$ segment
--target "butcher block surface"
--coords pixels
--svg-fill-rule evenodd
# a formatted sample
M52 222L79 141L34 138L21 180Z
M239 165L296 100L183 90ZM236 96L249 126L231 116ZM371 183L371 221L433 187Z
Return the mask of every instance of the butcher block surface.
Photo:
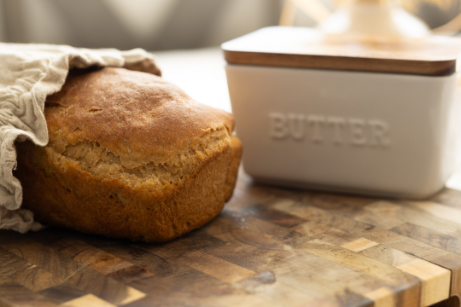
M174 241L163 244L134 243L127 240L111 239L55 228L23 235L10 231L0 230L0 306L246 306L380 306L428 306L461 294L461 191L446 189L427 201L393 200L350 196L284 189L253 184L249 178L241 174L233 197L220 215L206 226ZM445 306L459 306L459 300L453 297Z

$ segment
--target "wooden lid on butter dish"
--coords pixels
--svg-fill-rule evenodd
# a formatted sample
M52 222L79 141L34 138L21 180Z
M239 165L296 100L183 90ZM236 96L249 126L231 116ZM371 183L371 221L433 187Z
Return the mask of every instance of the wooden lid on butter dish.
M461 39L441 36L430 36L426 38L383 38L341 35L326 35L314 29L297 27L267 27L228 42L222 45L226 61L231 64L270 66L355 71L439 76L449 75L455 72L457 59L461 53Z

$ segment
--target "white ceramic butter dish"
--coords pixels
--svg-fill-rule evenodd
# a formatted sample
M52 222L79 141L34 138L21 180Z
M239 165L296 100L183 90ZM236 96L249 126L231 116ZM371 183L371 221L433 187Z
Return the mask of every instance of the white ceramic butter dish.
M223 44L227 65L226 70L233 112L236 120L236 131L244 146L243 164L245 171L257 181L289 186L395 197L423 198L431 195L441 189L454 170L456 157L456 131L457 127L456 96L457 76L455 72L457 54L461 51L459 40L435 37L429 39L407 41L361 38L325 37L314 30L306 28L270 27Z

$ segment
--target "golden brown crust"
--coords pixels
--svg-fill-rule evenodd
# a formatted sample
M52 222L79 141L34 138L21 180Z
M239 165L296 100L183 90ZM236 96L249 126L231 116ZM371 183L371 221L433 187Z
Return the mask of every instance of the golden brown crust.
M16 174L23 184L24 192L24 206L32 210L38 220L47 224L71 228L81 231L115 237L152 242L161 242L170 240L205 224L219 213L227 199L231 196L237 174L242 148L239 140L229 134L234 125L231 115L196 103L180 90L159 78L150 75L118 69L105 68L92 73L70 76L61 92L47 99L46 117L50 133L50 143L44 148L36 147L30 142L18 143L18 167Z
M99 180L80 168L77 163L69 161L60 164L65 168L53 167L50 174L27 160L26 154L21 154L16 175L20 178L24 188L24 206L34 212L36 219L46 224L75 229L83 232L99 234L111 237L157 242L168 241L203 225L219 214L228 195L228 186L229 180L235 184L236 172L226 172L222 170L230 169L229 165L237 162L231 160L232 148L228 147L225 151L207 160L182 186L166 196L160 197L141 187L134 189L117 179ZM21 152L27 153L38 148L29 142L19 145ZM46 158L46 151L41 151L44 158Z
M231 136L231 149L232 147L231 156L231 160L227 176L226 183L225 201L228 201L232 196L236 183L237 176L243 151L243 147L241 141L235 136Z
M47 98L46 120L49 130L51 146L61 153L68 144L74 145L86 141L99 143L101 147L106 148L119 157L123 165L129 167L150 162L153 156L158 163L172 163L178 154L189 150L207 131L225 127L229 133L233 130L233 117L227 112L209 107L196 102L176 86L154 75L117 68L106 68L83 74L70 74L61 91Z

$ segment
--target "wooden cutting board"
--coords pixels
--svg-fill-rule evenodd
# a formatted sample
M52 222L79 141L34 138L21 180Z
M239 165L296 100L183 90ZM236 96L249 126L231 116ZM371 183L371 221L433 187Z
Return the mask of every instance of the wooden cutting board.
M426 201L389 200L290 190L254 185L243 174L239 180L233 197L219 216L206 226L172 242L158 245L103 238L55 228L25 235L9 231L0 231L0 306L244 306L406 306L428 306L461 293L461 192L448 189ZM443 306L459 306L459 300L454 298Z

